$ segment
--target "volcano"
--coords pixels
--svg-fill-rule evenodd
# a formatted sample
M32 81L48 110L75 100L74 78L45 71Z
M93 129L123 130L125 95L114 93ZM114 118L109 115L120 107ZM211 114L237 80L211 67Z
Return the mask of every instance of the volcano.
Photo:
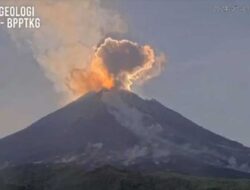
M110 90L102 90L98 92L91 92L55 112L50 114L23 130L0 140L0 168L27 164L62 163L72 163L80 165L88 169L94 169L105 165L109 165L143 171L172 171L197 175L220 176L237 176L250 177L250 149L239 143L225 138L201 127L172 110L167 108L155 100L146 100L131 92L123 90L112 89Z

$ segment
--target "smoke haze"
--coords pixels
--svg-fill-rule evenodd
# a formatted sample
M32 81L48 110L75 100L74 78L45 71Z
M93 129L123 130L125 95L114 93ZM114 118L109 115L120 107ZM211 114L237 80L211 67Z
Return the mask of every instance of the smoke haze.
M126 24L117 12L105 9L101 5L100 1L96 0L87 0L81 1L75 0L71 1L61 0L55 1L49 0L32 2L35 6L36 14L41 20L41 28L33 30L15 30L9 31L13 39L19 44L25 44L30 46L37 61L42 67L47 77L52 81L57 92L63 95L62 102L67 103L90 91L105 88L119 87L130 90L134 81L140 82L144 81L159 73L161 66L164 61L164 56L156 57L154 50L149 45L141 46L127 40L116 40L109 38L103 39L109 34L124 34L127 30ZM13 4L29 5L31 1L21 0ZM104 40L102 44L97 47L95 46Z

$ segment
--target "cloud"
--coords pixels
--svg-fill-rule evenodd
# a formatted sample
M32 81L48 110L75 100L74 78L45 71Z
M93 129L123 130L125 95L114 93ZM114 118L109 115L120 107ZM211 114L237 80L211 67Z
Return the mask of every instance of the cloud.
M21 29L9 31L13 39L19 44L31 47L35 60L41 65L48 79L52 81L57 92L63 95L62 103L67 103L90 91L96 91L105 88L109 88L116 87L131 90L132 85L141 83L159 74L165 62L165 57L163 54L157 55L151 46L147 45L141 46L134 42L127 40L118 40L107 37L110 33L113 36L120 36L127 31L126 24L117 12L103 8L99 0L86 0L82 1L76 0L44 0L42 1L32 1L35 7L35 13L41 20L41 28L37 29ZM30 5L30 0L22 0L18 1L10 1L10 4L21 5Z
M31 47L36 61L40 64L44 71L46 76L53 82L56 90L64 96L64 100L71 101L74 97L74 96L66 84L66 82L70 75L72 70L77 69L82 69L90 63L91 58L94 53L94 47L109 33L122 33L126 32L126 25L118 13L112 10L108 10L102 7L100 1L96 0L83 0L85 1L73 0L70 1L66 0L45 0L41 1L32 1L35 7L35 13L41 20L41 29L28 29L11 30L9 31L14 41L18 43L21 48L26 47ZM30 0L21 0L19 1L5 1L4 4L10 4L18 6L25 5L30 5Z
M97 91L103 88L107 88L108 89L113 88L131 90L132 85L138 82L144 82L158 74L161 70L165 62L164 56L162 60L157 56L152 48L148 45L141 46L136 43L132 42L128 40L117 40L110 38L106 38L96 49L94 54L89 64L83 69L75 69L71 71L71 74L67 81L67 85L71 91L76 95L74 96L80 96L90 91Z

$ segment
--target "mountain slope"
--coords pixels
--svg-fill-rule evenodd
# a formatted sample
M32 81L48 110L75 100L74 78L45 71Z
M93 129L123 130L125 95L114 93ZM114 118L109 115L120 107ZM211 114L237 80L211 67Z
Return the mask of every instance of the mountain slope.
M103 90L97 93L90 93L65 107L47 116L36 122L29 127L17 133L0 140L0 165L3 167L22 164L33 163L57 163L72 162L80 164L90 169L109 164L143 170L172 170L181 172L199 174L197 171L203 171L206 176L206 170L219 170L222 176L225 169L236 170L243 172L250 172L250 149L240 144L213 133L199 126L175 112L165 107L155 100L145 100L130 92L112 89L114 90Z

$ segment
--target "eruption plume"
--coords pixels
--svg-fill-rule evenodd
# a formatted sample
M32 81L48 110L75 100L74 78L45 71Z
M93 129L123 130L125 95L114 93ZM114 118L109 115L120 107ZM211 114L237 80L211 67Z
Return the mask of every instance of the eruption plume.
M84 94L89 91L95 91L99 90L103 88L120 88L128 90L131 90L131 86L136 82L142 82L149 79L159 73L165 60L163 55L160 57L156 57L154 50L148 45L140 46L136 43L132 42L128 40L115 40L111 38L106 38L100 46L96 48L93 56L89 64L86 68L82 69L73 69L67 81L67 86L76 96L80 96Z
M110 38L106 38L103 43L96 47L107 34L123 35L127 30L126 25L118 13L112 10L105 9L102 5L100 0L86 0L82 1L76 0L44 0L42 1L31 1L35 7L35 14L41 19L41 28L32 30L19 29L9 31L13 39L17 42L20 47L27 46L31 47L35 59L43 68L47 77L52 81L57 92L63 95L62 103L65 104L90 91L96 91L102 88L121 88L130 90L133 84L143 82L159 73L164 62L164 55L157 56L154 50L149 45L140 46L136 43L126 40L117 40ZM0 0L5 4L10 4L18 6L30 5L31 0L8 1Z

